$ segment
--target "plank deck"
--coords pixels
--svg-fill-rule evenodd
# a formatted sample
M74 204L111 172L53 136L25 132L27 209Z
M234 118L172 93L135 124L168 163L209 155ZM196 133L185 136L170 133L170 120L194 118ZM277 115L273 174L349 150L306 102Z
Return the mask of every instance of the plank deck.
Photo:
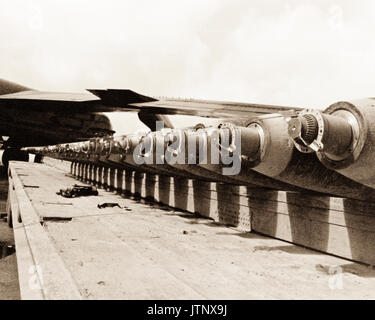
M39 230L24 227L24 238L16 222L16 249L20 273L25 279L19 282L22 287L30 284L24 273L30 263L19 249L28 245L26 239L38 235L44 242L35 242L30 248L34 258L39 257L38 264L43 266L44 261L49 261L42 270L50 271L47 278L51 287L55 278L58 287L61 277L61 269L54 270L51 265L57 262L71 281L64 286L64 290L71 289L70 298L95 299L296 299L334 299L375 298L375 271L370 267L254 233L244 232L232 227L226 227L210 219L160 205L150 204L121 196L99 188L99 196L93 196L70 199L55 195L58 190L76 183L83 184L64 171L42 164L11 162L12 179L17 176L31 207L38 216L33 226ZM42 292L27 295L27 289L21 298L56 298L59 294L47 296ZM122 208L97 209L97 204L105 202L118 202ZM23 225L30 219L20 210ZM54 255L46 254L52 250ZM14 212L13 220L17 220Z

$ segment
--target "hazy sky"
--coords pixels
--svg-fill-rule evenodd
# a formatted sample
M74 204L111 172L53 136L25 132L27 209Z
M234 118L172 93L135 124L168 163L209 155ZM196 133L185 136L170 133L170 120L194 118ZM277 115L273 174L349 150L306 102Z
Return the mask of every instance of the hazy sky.
M38 0L0 0L0 77L38 89L61 91L80 91L86 88L129 88L145 94L189 97L286 105L310 106L323 108L338 100L375 96L375 42L372 37L375 30L375 1L369 0L334 1L320 0L315 1L215 0L156 0L112 1L74 0L70 1Z

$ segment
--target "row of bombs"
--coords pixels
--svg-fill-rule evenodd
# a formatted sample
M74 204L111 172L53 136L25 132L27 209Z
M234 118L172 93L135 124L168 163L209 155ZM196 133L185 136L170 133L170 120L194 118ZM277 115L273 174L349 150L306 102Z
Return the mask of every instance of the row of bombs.
M312 192L366 201L375 201L375 102L372 98L358 101L336 103L324 111L306 109L300 112L284 114L268 114L249 119L222 123L218 126L189 128L184 130L166 129L146 134L135 134L117 137L98 138L83 142L44 147L25 148L29 152L67 160L130 168L147 172L242 185L255 188L260 187L287 191ZM201 159L201 150L208 151ZM194 153L190 149L200 150Z

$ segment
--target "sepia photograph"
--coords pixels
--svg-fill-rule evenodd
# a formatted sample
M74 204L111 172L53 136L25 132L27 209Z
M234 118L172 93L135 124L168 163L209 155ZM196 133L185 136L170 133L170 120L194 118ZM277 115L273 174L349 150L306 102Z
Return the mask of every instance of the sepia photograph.
M235 318L233 301L298 300L375 300L375 72L375 42L371 41L375 26L375 2L370 0L106 0L0 0L0 300L119 300L136 309L143 319L190 318Z

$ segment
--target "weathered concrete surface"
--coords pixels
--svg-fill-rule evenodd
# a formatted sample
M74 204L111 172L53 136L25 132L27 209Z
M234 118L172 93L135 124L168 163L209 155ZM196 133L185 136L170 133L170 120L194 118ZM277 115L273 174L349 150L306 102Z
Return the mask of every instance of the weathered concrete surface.
M99 189L99 196L65 199L54 194L60 189L78 182L58 170L39 164L20 164L17 170L24 185L29 185L25 189L35 209L44 220L44 228L71 275L82 297L86 299L268 299L375 299L375 272L372 268L253 233L246 233L219 225L211 220L168 208L137 202ZM97 209L97 203L117 201L122 208ZM338 274L329 274L338 270Z

